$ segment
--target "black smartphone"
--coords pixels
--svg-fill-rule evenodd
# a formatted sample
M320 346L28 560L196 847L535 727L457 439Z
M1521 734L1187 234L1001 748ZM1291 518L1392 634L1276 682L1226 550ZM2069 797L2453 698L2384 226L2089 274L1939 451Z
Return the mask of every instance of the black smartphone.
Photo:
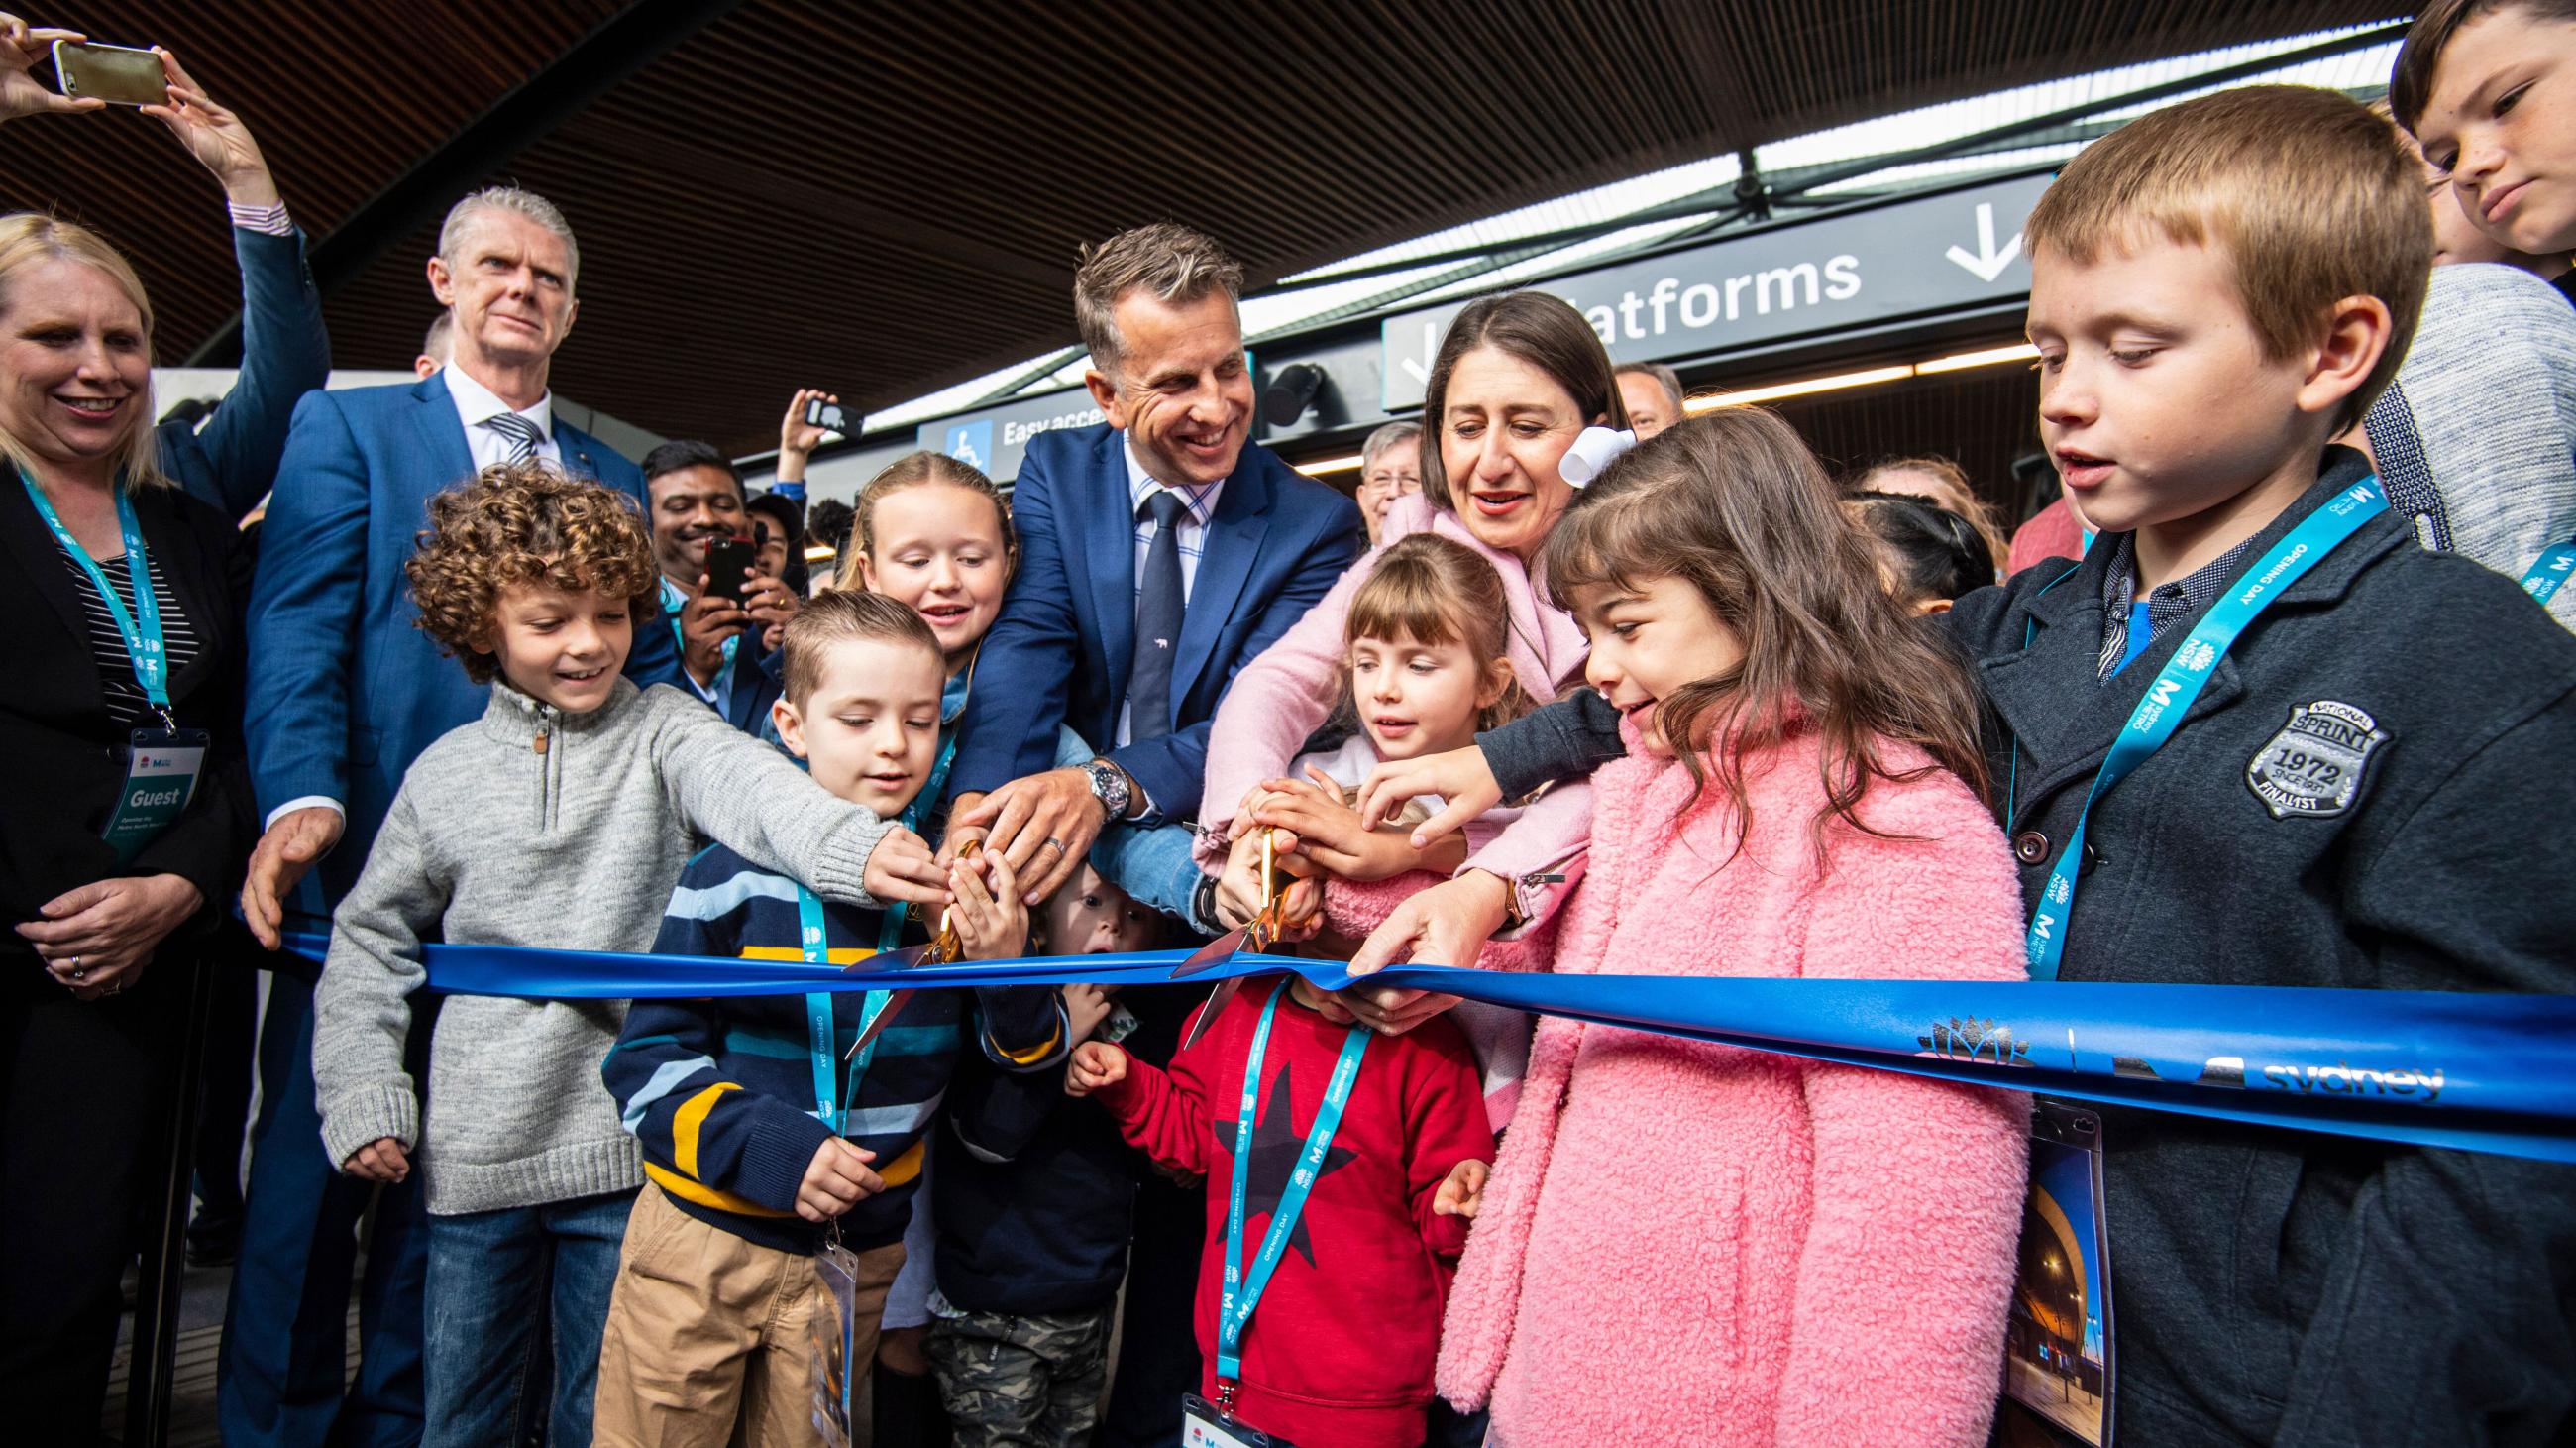
M805 409L804 418L807 425L820 427L846 436L851 434L852 430L840 405L820 398L809 399Z
M709 541L706 554L707 590L710 595L741 606L746 602L742 588L756 566L756 543L750 539L734 537L720 537Z

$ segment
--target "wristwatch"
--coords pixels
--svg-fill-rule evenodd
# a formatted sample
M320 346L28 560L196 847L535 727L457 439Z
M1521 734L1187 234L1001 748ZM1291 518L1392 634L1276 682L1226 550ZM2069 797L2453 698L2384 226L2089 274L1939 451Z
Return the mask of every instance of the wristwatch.
M1132 785L1124 771L1103 759L1095 759L1081 766L1088 777L1091 792L1104 808L1107 820L1114 822L1125 818L1132 802Z

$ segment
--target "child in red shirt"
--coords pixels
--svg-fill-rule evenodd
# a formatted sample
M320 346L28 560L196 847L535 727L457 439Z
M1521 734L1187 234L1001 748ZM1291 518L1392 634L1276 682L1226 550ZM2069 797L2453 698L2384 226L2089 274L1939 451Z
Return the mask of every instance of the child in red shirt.
M1464 1036L1443 1017L1401 1037L1370 1037L1338 1003L1294 976L1282 982L1247 982L1201 1038L1160 1071L1099 1040L1079 1046L1068 1070L1067 1093L1098 1096L1130 1143L1166 1167L1208 1175L1209 1226L1194 1313L1206 1399L1221 1404L1230 1386L1232 1418L1279 1439L1319 1448L1413 1448L1422 1442L1445 1297L1494 1152L1476 1066ZM1247 1281L1260 1291L1239 1342L1241 1366L1230 1381L1219 1372L1219 1322L1238 1131L1257 1036L1261 1038L1244 1183L1241 1259ZM1344 1108L1265 1285L1256 1265L1317 1121L1347 1051L1359 1056Z

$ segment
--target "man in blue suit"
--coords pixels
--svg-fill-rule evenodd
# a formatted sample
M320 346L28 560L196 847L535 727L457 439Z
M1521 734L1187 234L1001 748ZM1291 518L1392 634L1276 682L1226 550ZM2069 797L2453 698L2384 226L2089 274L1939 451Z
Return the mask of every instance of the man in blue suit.
M432 495L495 463L534 457L644 497L641 473L609 447L552 416L548 379L551 357L573 324L578 253L567 223L546 200L498 187L465 197L448 215L427 270L433 292L455 319L450 363L415 384L308 394L296 410L264 529L248 627L252 666L245 714L253 777L266 822L243 893L244 916L272 949L291 913L318 929L356 877L408 764L434 739L481 714L487 697L417 629L403 570ZM225 1324L218 1413L227 1444L415 1443L421 1436L421 1288L426 1255L411 1184L389 1187L378 1206L362 1306L361 1372L343 1402L344 1322L358 1221L373 1189L322 1158L310 1071L310 984L276 975L261 1043L264 1098L253 1155L245 1231ZM658 619L639 620L627 672L641 683L676 678L677 651Z
M1196 814L1211 718L1233 675L1320 600L1361 550L1362 524L1354 502L1248 441L1254 398L1237 305L1242 269L1201 233L1160 222L1123 233L1091 250L1075 278L1077 320L1094 363L1085 380L1108 423L1032 439L1012 490L1022 567L978 660L952 774L958 809L943 849L951 854L978 840L1004 853L1035 904L1064 883L1109 820L1160 823ZM1069 725L1100 756L1081 767L1054 768L1059 725ZM1152 904L1187 907L1147 881L1121 881Z
M1236 302L1242 270L1207 237L1175 224L1154 224L1121 234L1089 252L1076 277L1076 314L1094 366L1085 379L1108 424L1041 435L1030 443L1013 488L1022 567L978 659L953 770L959 805L942 852L951 855L980 840L1004 852L1035 903L1057 890L1111 819L1155 824L1196 814L1211 719L1234 674L1318 603L1362 549L1363 526L1355 503L1247 441L1254 398ZM1126 1290L1128 1333L1098 1442L1111 1448L1177 1443L1182 1395L1197 1389L1201 1366L1189 1325L1204 1204L1197 1191L1155 1181L1140 1189ZM1129 830L1099 870L1156 907L1196 915L1186 831ZM1068 725L1099 754L1082 766L1053 768L1059 725Z

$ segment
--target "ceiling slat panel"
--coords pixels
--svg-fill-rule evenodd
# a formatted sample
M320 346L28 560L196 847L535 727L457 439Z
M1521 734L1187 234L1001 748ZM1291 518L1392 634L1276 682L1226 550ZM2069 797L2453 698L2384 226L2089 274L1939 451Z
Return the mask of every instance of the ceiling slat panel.
M1209 230L1244 259L1254 284L1585 188L1780 138L2039 79L2402 14L2386 0L2136 0L2117 6L2005 0L1353 0L1303 7L1144 2L1038 7L994 0L749 0L496 170L557 200L583 240L582 314L556 371L565 392L654 431L760 447L794 385L826 385L863 410L1005 367L1072 341L1069 277L1080 244L1166 216ZM45 15L110 41L171 44L214 93L249 116L300 220L321 234L622 7L617 0L424 0L396 7L323 0L68 0ZM239 305L217 201L208 179L141 117L12 123L0 136L0 205L53 207L99 224L137 256L162 315L161 355L182 356ZM329 301L335 356L343 367L403 367L432 313L420 266L434 239L424 228Z

